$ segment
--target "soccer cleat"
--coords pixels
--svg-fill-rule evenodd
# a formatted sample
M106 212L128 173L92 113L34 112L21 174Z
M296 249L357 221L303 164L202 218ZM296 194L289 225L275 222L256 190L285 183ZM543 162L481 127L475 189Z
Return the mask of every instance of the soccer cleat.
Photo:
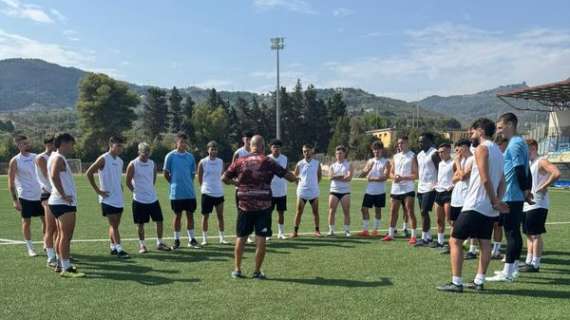
M175 250L180 248L180 241L179 239L175 239L172 247L172 250Z
M219 244L226 245L231 243L229 242L222 238L222 239L219 240Z
M410 237L409 241L408 239L408 244L411 245L416 245L417 241L416 237Z
M188 247L196 249L200 248L200 246L198 244L197 240L195 238L191 238L189 242L188 243Z
M465 254L465 260L472 260L477 259L477 254L470 251Z
M139 252L138 250L139 254L149 253L148 252L148 248L147 250L146 246L142 245L139 248Z
M31 248L27 250L28 256L31 257L36 257L37 255L37 254L33 248Z
M351 238L351 235L350 231L345 231L345 237L349 238L350 236Z
M110 255L117 255L118 253L116 249L112 249L110 252Z
M59 273L63 270L62 269L59 263L59 261L56 261L56 264L54 268L53 269L54 272Z
M404 229L403 232L403 237L406 238L410 237L410 232L406 229Z
M425 240L421 239L417 241L414 246L417 247L424 247L428 246L428 242Z
M463 285L457 285L451 282L450 283L436 287L436 289L440 291L449 292L462 293L463 291Z
M357 236L362 237L369 237L370 235L368 231L369 230L364 230L362 231L358 233L357 232Z
M255 243L254 239L253 241L249 235L246 242L248 243L246 244L254 244Z
M126 259L130 258L130 257L127 252L126 252L122 250L117 252L117 257L121 259Z
M260 272L254 272L252 278L255 280L266 280L267 278L264 273Z
M279 235L278 233L278 239L281 240L285 240L289 238L284 234L280 233Z
M51 269L55 268L58 264L56 258L52 258L47 261L46 266L49 268L53 268Z
M378 230L373 230L371 234L372 237L377 237L381 235L379 233Z
M171 251L172 249L163 243L159 243L156 248L157 250L162 251Z
M536 267L530 264L523 264L525 265L521 265L518 270L520 272L535 273L539 272L540 268L538 267Z
M496 253L491 255L491 259L494 260L499 260L503 259L503 255L498 252Z
M335 236L335 232L333 230L329 230L329 232L327 234L328 238L329 237Z
M205 239L201 242L201 246L206 246L208 243L206 239Z
M71 266L65 270L61 271L60 276L66 278L76 278L85 277L85 273L78 272L75 266Z
M429 247L435 249L440 249L445 247L445 245L443 244L438 243L440 242L434 241L433 241Z
M240 279L244 278L244 277L241 272L242 271L232 271L231 276L234 279Z
M504 272L500 271L501 272L496 272L495 276L485 279L489 282L509 282L509 283L514 281L514 279L511 275L511 277L507 276Z
M387 235L381 240L386 241L392 241L395 239L392 237L393 236Z
M266 237L266 242L267 242L271 241L271 237Z
M298 238L298 232L293 232L290 237L293 238Z
M479 292L484 290L484 284L477 284L473 281L466 284L465 285L466 288L474 290Z
M320 232L321 231L315 231L314 234L315 237L320 238L322 236Z

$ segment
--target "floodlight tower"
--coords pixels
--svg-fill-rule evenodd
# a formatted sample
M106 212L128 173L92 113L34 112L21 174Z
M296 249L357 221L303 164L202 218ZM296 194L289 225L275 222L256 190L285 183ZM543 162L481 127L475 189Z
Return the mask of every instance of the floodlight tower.
M276 138L281 140L281 131L280 116L281 118L280 101L279 97L280 91L280 75L279 52L280 50L284 49L284 37L276 37L271 39L271 49L276 51Z

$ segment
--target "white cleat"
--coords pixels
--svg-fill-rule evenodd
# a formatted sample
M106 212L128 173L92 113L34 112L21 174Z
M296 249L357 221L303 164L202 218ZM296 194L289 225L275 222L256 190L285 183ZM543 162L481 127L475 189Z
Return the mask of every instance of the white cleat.
M246 242L248 243L246 244L252 244L256 242L250 238L252 237L248 237Z
M224 239L220 239L219 242L220 244L225 245L230 244L230 242L229 242Z
M267 242L271 240L271 237L266 237L266 240Z
M335 236L335 234L333 230L330 230L327 234L327 236Z
M520 274L518 270L515 270L512 275L513 280L518 278ZM503 271L495 271L494 274L496 275L503 274Z
M207 240L203 240L201 243L201 246L206 246L208 244Z
M148 248L147 250L146 246L142 245L144 246L139 246L139 252L138 250L139 254L149 253L148 252Z
M27 252L29 257L36 257L37 255L37 254L34 249L28 249Z
M494 276L486 279L486 281L491 282L509 282L509 283L514 281L514 279L513 277L509 277L501 271L500 271Z
M345 237L348 237L346 238L351 237L351 233L348 231L345 232Z
M279 234L278 237L279 240L285 240L289 238L284 234Z

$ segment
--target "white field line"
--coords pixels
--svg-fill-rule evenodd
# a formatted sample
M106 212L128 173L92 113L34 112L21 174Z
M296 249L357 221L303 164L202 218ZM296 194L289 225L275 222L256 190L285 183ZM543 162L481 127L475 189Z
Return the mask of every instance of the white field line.
M103 239L76 239L72 240L72 243L84 243L103 242L107 242L110 240L107 238ZM6 239L0 239L0 246L5 245L16 245L25 244L25 241ZM563 221L559 222L546 222L546 225L563 225L570 224L570 221ZM121 241L138 241L138 238L122 238ZM298 234L302 236L313 235L315 232L307 232ZM156 237L146 237L144 241L152 240L156 240ZM220 237L216 235L217 236L208 236L208 239L217 239ZM225 238L235 238L235 235L225 235ZM164 240L173 240L173 237L163 237ZM34 244L43 244L43 241L33 241ZM383 232L387 232L389 229L380 229L379 231ZM353 234L353 237L357 239L364 239L359 237L358 237ZM341 237L342 232L338 232L339 238ZM323 237L326 238L326 237L323 232ZM436 230L435 226L432 230ZM276 239L275 235L272 239ZM196 237L201 239L201 236ZM187 237L181 237L181 239L185 238ZM449 227L446 228L449 229Z

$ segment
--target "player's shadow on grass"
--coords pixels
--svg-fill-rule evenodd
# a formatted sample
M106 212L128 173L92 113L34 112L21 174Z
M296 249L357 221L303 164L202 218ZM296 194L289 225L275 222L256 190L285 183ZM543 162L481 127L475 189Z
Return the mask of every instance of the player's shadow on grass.
M206 248L196 249L180 249L175 251L158 253L149 253L136 256L136 259L150 259L165 262L199 263L200 262L225 262L233 259L233 249L229 248L221 248L217 248L205 249Z
M566 259L562 259L549 257L545 257L541 260L543 264L544 264L565 265L570 266L570 260Z
M570 251L552 251L548 250L548 251L543 252L543 257L554 255L570 255Z
M523 283L542 285L566 285L566 286L570 285L570 279L568 278L551 278L537 277L533 277L531 278L527 278L519 282ZM529 280L539 280L537 281L527 281Z
M533 297L541 298L562 299L566 300L570 298L570 291L558 291L546 290L524 289L486 289L483 294L492 295L508 295L512 296Z
M313 278L301 278L297 279L289 278L270 278L269 281L284 282L288 282L308 285L327 286L347 287L356 288L372 288L386 286L392 286L393 284L390 278L380 278L380 280L372 281L353 280L347 279L337 279L318 277Z

